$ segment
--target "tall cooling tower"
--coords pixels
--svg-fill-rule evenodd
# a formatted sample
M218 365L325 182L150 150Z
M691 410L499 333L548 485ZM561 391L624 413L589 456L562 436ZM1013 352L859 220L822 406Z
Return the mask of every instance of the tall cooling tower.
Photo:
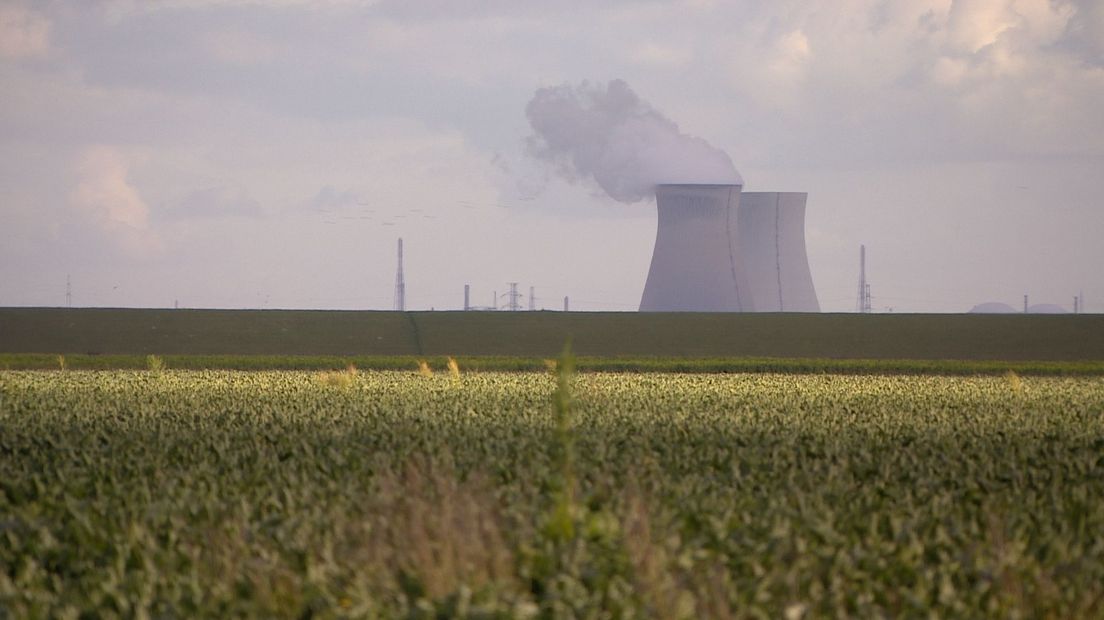
M807 193L791 192L747 192L741 194L736 230L739 249L749 283L756 312L820 312L806 253L804 224Z
M749 312L754 310L748 281L739 256L737 230L741 185L659 185L656 190L658 224L655 248L640 307L641 311Z
M820 312L807 260L804 238L805 193L742 193L739 185L658 185L656 194L659 219L655 248L640 307L641 311L764 312Z

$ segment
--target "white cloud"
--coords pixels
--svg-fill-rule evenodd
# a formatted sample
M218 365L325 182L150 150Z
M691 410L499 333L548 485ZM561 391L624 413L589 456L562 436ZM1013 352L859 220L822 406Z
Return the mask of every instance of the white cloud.
M969 67L967 62L962 59L943 56L937 59L932 69L932 77L936 83L943 86L952 87L958 85L965 79L969 72Z
M947 21L946 29L948 43L954 50L970 53L976 53L982 49L997 42L1000 36L1017 25L1020 21L1012 8L1012 2L1008 0L956 0L952 5Z
M108 234L128 253L141 255L159 251L163 245L160 237L149 227L149 209L138 192L128 180L129 160L119 148L110 146L95 146L86 149L81 155L76 165L78 182L70 196L71 205L82 215Z
M809 40L800 29L785 33L774 42L774 54L769 66L769 71L774 79L783 83L790 83L800 78L803 73L810 54Z
M48 19L37 13L17 5L0 6L0 58L18 58L42 55L48 51L51 26Z

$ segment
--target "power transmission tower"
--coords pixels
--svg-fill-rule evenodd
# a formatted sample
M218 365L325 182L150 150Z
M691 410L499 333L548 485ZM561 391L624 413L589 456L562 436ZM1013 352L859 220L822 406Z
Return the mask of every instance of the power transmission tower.
M71 281L70 276L71 275L67 274L66 279L66 307L71 309L72 305L72 300Z
M398 238L397 253L398 258L394 298L394 310L399 311L405 311L405 284L403 270L403 245L402 238Z
M521 307L520 301L521 295L517 290L518 284L517 282L509 282L509 292L505 294L507 298L507 302L506 309L509 311L520 311Z

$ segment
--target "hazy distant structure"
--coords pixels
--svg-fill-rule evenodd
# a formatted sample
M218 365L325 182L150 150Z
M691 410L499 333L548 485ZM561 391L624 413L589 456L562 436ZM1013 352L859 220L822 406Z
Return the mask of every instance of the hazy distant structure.
M870 286L867 281L865 271L865 245L860 245L860 276L858 288L857 303L856 309L860 313L871 313L871 302Z
M465 311L492 311L497 310L497 291L494 292L494 304L487 306L479 306L471 304L470 289L470 284L464 284L464 305L463 307Z
M1031 305L1028 309L1028 314L1069 314L1068 310L1056 304L1045 304L1037 304Z
M1018 311L1007 304L999 302L987 302L975 306L968 312L972 313L985 314L1009 314L1020 313ZM1025 294L1024 301L1025 304L1023 313L1028 314L1068 314L1071 312L1065 308L1055 304L1035 304L1028 306L1028 298ZM1075 308L1079 300L1075 297Z
M509 290L506 294L507 300L506 309L509 311L521 311L521 306L520 299L522 294L517 291L518 283L516 282L508 282Z
M397 267L394 297L394 310L399 311L405 311L405 284L403 270L403 241L400 237L397 244Z
M528 309L529 311L533 311L536 309L535 304L535 287L531 286L529 288Z
M563 299L563 311L568 313L569 309L569 298L570 297L566 296Z
M655 247L640 306L640 311L767 312L787 311L818 312L819 308L809 269L804 240L804 212L807 194L766 192L742 194L742 186L732 184L664 184L656 187L658 223Z
M66 279L66 291L65 295L66 299L66 307L71 309L72 305L72 294L70 274L67 274Z
M1017 312L1014 308L1007 304L999 302L985 302L974 306L969 312L975 314L1012 314Z

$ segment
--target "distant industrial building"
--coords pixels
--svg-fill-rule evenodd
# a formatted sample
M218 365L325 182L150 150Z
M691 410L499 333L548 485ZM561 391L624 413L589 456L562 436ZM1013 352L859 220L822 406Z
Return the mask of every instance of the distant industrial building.
M997 302L986 302L975 306L968 312L978 314L1021 314L1025 311L1018 310L1005 303ZM1026 307L1026 314L1067 314L1071 312L1063 307L1056 304L1048 304L1044 303L1031 305Z
M1028 309L1028 314L1068 314L1071 312L1063 307L1056 304L1051 304L1046 303L1042 304L1037 304L1031 305Z
M986 302L974 306L968 313L981 314L1014 314L1018 311L1008 304L999 302Z

